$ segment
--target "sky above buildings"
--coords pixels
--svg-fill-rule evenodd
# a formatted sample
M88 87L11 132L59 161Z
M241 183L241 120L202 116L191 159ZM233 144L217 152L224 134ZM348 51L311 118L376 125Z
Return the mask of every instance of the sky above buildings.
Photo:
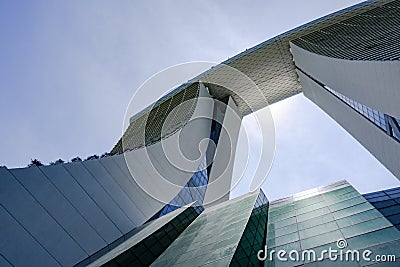
M151 76L167 67L185 62L202 61L219 62L276 35L317 18L358 2L349 0L333 1L308 0L298 1L192 1L180 0L176 1L72 1L59 2L39 1L0 1L0 59L0 114L1 118L0 165L11 167L24 167L35 157L45 163L61 158L67 161L76 156L84 158L93 154L101 154L111 149L121 135L125 110L134 92ZM269 175L262 187L270 199L286 196L294 193L347 178L361 193L390 187L399 186L399 182L356 141L303 95L298 95L271 106L276 128L276 156ZM236 196L248 190L249 178L248 174L233 191L231 196ZM244 124L253 141L250 146L257 146L257 136L251 136L254 124L250 118L245 118ZM159 96L149 95L149 101Z

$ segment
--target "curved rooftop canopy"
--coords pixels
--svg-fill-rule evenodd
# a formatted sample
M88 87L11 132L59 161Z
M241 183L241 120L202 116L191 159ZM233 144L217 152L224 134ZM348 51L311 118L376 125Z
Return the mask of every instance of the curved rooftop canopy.
M346 24L340 23L346 20L350 20L354 28L358 26L357 31L364 25L366 29L370 28L367 34L372 34L373 30L371 26L379 27L379 24L384 20L387 31L395 32L395 27L387 27L388 19L398 21L400 14L399 10L400 6L399 1L387 0L381 1L368 1L355 5L320 18L291 30L263 42L227 60L194 78L187 83L180 86L159 100L156 104L161 102L187 87L192 83L198 81L205 81L211 77L215 77L224 73L220 73L221 65L227 65L236 69L242 72L255 82L264 95L268 103L272 104L291 96L301 92L301 87L296 73L294 64L290 50L289 42L294 42L297 44L308 42L304 37L316 32L321 33L323 29L333 25L342 26ZM235 94L226 90L222 90L209 85L210 93L219 100L229 95L233 97L243 115L247 115L252 112L247 105L237 98ZM263 108L265 104L262 100L259 106L257 103L258 99L253 99L254 105ZM314 40L313 46L322 46L317 43L323 40ZM337 32L334 34L343 40L343 35ZM351 36L351 38L357 37L361 34L359 32L357 36ZM354 33L350 32L346 33L350 35ZM367 39L371 39L369 35Z
M168 115L168 110L175 108L170 104L175 101L178 106L181 102L177 100L178 97L182 101L189 98L179 96L185 91L193 91L192 98L196 97L194 84L200 81L205 84L214 98L221 100L228 96L232 97L243 116L247 115L264 107L268 104L272 104L301 92L301 86L296 71L296 67L290 49L291 42L304 49L326 56L352 60L398 60L400 56L400 50L397 44L400 43L400 34L397 29L400 18L400 0L375 0L360 3L310 22L265 41L227 60L197 76L168 93L156 102L130 118L130 125L123 136L132 135L131 130L143 127L143 121L152 116L156 118L159 123L163 123L162 119ZM218 85L214 81L229 80L230 83L240 83L241 78L226 71L226 65L243 73L257 85L262 94L255 92L254 87L246 83L242 86L235 86L234 90L230 90ZM123 152L121 139L111 153ZM159 140L163 136L157 136L152 142ZM242 99L240 95L246 95L246 100ZM161 109L166 112L159 115Z

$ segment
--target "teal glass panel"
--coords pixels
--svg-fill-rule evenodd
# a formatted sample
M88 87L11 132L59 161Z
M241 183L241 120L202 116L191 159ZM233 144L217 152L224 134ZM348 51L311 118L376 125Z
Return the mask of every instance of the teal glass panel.
M340 196L351 192L352 193L358 193L352 186L348 186L346 187L345 187L327 192L323 194L325 198L327 198L331 197L336 198Z
M324 198L327 203L331 204L335 204L335 203L343 201L361 195L356 191L351 191L343 194L337 195L332 195L328 196L325 194L324 193Z
M294 242L299 240L299 236L297 232L295 232L286 235L270 239L267 242L267 246L270 247L280 246L286 244Z
M273 216L271 216L269 220L270 220L270 223L274 223L279 221L287 219L294 216L295 214L293 212L289 212L287 213L277 214Z
M204 210L202 206L193 206L179 209L164 216L143 225L135 230L134 235L92 263L93 266L148 266L160 256L167 248L185 229Z
M296 217L293 216L293 217L288 218L284 220L278 221L273 223L267 222L269 223L268 228L273 227L276 229L288 226L296 223ZM270 216L269 219L271 219Z
M258 266L260 262L257 257L258 250L264 249L266 237L265 234L267 230L268 201L261 191L258 197L248 222L237 247L230 266Z
M388 227L390 228L386 228L376 231L357 236L347 239L347 241L349 245L352 249L361 249L372 246L387 242L390 242L395 240L400 239L400 231L398 230L394 227Z
M308 220L313 218L322 216L330 213L330 210L326 207L319 209L306 213L302 214L297 216L297 221L300 222Z
M293 224L280 228L276 229L272 226L274 225L272 223L268 229L267 238L269 239L292 233L298 231L297 224Z
M357 205L334 212L333 213L333 217L334 215L335 219L340 219L358 213L368 210L373 209L373 205L372 207L371 204L367 203L362 203Z
M376 218L383 216L378 211L374 209L370 209L370 210L365 211L349 216L336 220L337 224L342 228L355 224L370 220Z
M313 218L308 220L302 221L298 223L298 229L301 230L302 230L319 225L328 223L334 221L334 219L333 215L329 213L322 216Z
M161 255L153 264L153 266L160 266L173 265L178 266L209 265L230 261L235 253L247 226L250 220L251 215L258 196L259 194L255 193L220 204L207 209L186 228ZM250 225L249 232L253 234L258 225L254 226L254 221ZM243 240L243 246L250 245ZM223 217L223 223L220 222ZM247 238L247 240L255 240Z
M270 213L271 218L276 216L277 215L287 213L291 213L295 211L293 204L291 204L293 203L281 206L274 208L269 208L269 215Z
M315 210L320 209L328 205L327 204L325 201L321 201L316 203L315 203L305 207L300 208L296 210L296 215L298 215L310 212Z
M311 205L317 203L323 202L324 200L322 196L321 195L318 195L314 196L300 200L296 201L294 201L294 207L297 209L303 208Z
M342 232L346 239L347 238L348 238L359 235L385 228L392 226L392 224L386 219L382 217L380 217L367 221L341 229Z
M300 242L302 249L308 249L316 247L336 241L343 237L343 236L339 230L336 230L331 232L320 234L320 235L304 239L301 239Z
M330 205L329 208L332 212L340 210L353 206L363 203L366 203L366 200L361 196L357 196L352 198Z
M332 221L327 223L321 224L317 226L309 228L299 231L299 235L301 239L303 239L329 232L336 230L338 230L338 226L337 226L336 222Z

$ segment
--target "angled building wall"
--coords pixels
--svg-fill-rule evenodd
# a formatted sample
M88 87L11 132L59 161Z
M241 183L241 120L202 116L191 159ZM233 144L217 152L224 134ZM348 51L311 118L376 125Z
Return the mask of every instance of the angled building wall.
M397 177L400 177L400 170L398 162L400 162L400 144L397 140L390 136L384 131L353 108L329 91L310 77L299 71L299 75L300 79L303 84L303 91L305 96L316 104L325 112L347 131L390 171Z
M254 237L259 234L263 240L264 234L262 225L266 223L266 215L265 211L268 206L268 202L262 192L258 190L257 191L213 206L205 209L203 213L191 223L175 241L164 252L151 266L216 266L228 266L233 263L234 266L239 266L239 262L244 262L248 263L256 254L252 257L241 251L241 249L245 249L247 253L253 248L262 248L262 242L255 244L249 242L256 240L260 240ZM264 213L260 215L261 208ZM257 225L256 229L253 224Z
M398 188L393 188L381 191L374 192L363 195L365 199L369 202L384 216L397 228L400 230L400 187L396 187Z
M209 182L208 189L205 193L204 205L214 204L223 202L229 199L230 190L237 144L241 123L242 117L235 103L231 97L229 97L224 111L220 116L221 127L216 150L213 154L213 159L211 169L209 176Z
M4 227L0 227L0 234L3 238L0 247L1 258L13 265L25 265L29 263L39 266L70 266L105 253L109 247L113 247L124 241L138 227L189 203L195 202L201 205L206 199L209 204L222 200L228 200L234 156L241 115L230 113L237 110L233 101L229 98L227 111L220 114L218 119L221 127L212 127L214 102L204 85L197 83L197 99L191 103L195 105L190 116L195 119L174 126L172 119L166 127L175 126L178 130L169 129L166 135L161 138L154 136L146 146L137 146L120 154L98 159L47 166L14 169L0 168L0 193L1 213L0 220L4 223ZM218 131L217 145L215 152L207 154L208 146L198 147L205 140L210 143L211 135ZM170 161L179 158L178 152L191 160L189 165L179 166L179 163ZM226 153L233 154L229 162L225 162ZM233 114L239 119L232 120ZM209 186L210 179L214 185ZM210 192L207 196L207 188Z
M297 73L305 96L315 103L336 121L358 141L390 171L400 180L400 110L399 106L400 100L400 38L397 29L400 24L400 16L398 10L400 0L382 2L383 4L355 15L340 22L332 24L292 40L290 45Z
M128 266L134 262L136 266L299 266L376 266L376 255L392 257L382 266L395 266L400 259L399 249L400 245L400 232L387 217L374 206L384 200L382 196L387 194L397 196L399 189L391 189L362 196L345 180L330 185L312 189L282 199L274 200L269 202L261 190L203 209L202 207L189 205L139 227L132 236L90 265L93 266L104 264L108 266ZM358 257L347 253L358 250ZM362 255L367 250L371 251L365 259ZM351 255L340 258L340 249L343 255ZM278 251L286 251L278 257ZM372 206L366 198L371 200ZM331 249L333 253L327 253Z
M400 260L399 248L400 244L400 231L351 186L345 180L331 185L313 189L279 200L271 201L268 216L267 250L268 256L264 266L369 266L377 263L373 261L366 261L360 256L359 260L341 260L338 256L335 261L330 261L328 253L321 254L323 250L331 248L336 251L342 250L357 250L361 253L365 250L371 250L371 259L380 254L389 255L395 255L396 261ZM297 251L301 256L303 251L311 250L315 252L315 257L296 258L295 254L290 258L288 253L293 250ZM277 258L277 252L283 249L287 254L283 256L284 260ZM383 266L395 266L395 262L386 262ZM341 240L343 247L338 247L338 240Z
M94 257L87 259L76 266L147 266L154 262L168 247L193 221L205 209L194 202L189 205L180 208L162 217L147 223L139 227L134 230L131 237L127 237L121 245L108 249L110 250L99 258Z

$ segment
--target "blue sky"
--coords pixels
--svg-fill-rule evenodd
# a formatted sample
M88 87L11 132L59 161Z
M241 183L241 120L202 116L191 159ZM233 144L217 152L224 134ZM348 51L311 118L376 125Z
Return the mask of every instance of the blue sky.
M124 112L132 95L142 83L152 75L172 65L193 61L206 61L219 62L278 34L324 15L356 3L350 0L332 1L309 0L297 1L228 1L128 1L75 1L53 2L35 1L0 1L0 59L0 116L1 121L0 164L10 167L26 166L32 158L37 158L46 163L60 158L68 160L76 156L84 157L109 151L121 135ZM346 178L362 193L400 185L398 181L358 143L312 103L299 95L271 106L271 110L274 116L277 136L276 155L269 177L263 187L270 199L276 198ZM233 192L233 196L246 192L247 186L246 179ZM244 123L251 133L251 119L246 118Z

